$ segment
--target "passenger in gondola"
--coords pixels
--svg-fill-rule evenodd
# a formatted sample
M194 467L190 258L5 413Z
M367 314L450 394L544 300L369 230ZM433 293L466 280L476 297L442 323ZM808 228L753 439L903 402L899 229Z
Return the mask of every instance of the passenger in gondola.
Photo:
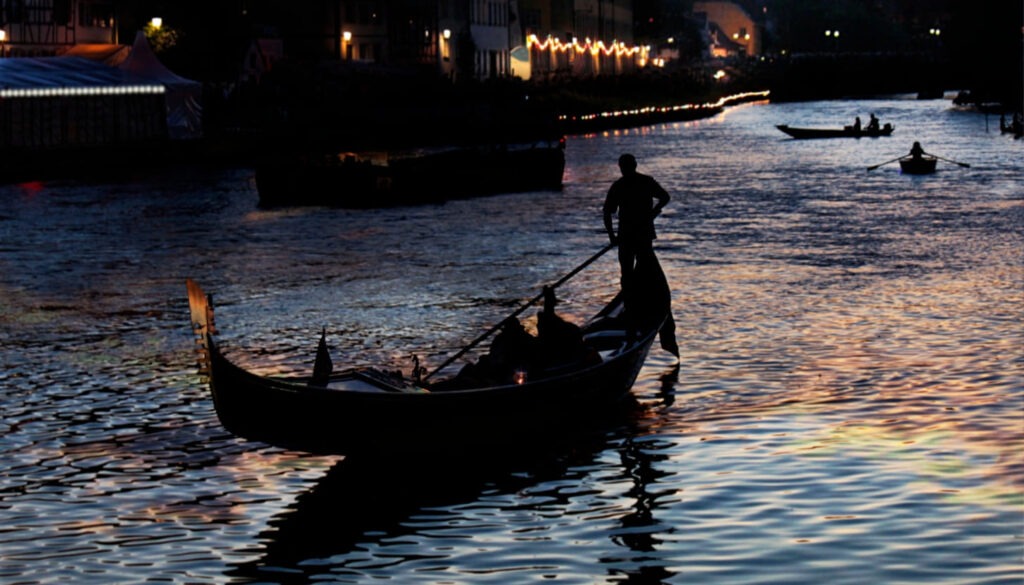
M493 362L507 365L511 367L526 366L532 365L536 360L538 348L537 339L528 333L518 319L514 317L510 317L503 322L500 331L492 341L489 354Z
M860 132L862 128L861 120L859 116L857 116L853 125L852 128L854 132Z
M880 127L878 118L871 112L869 122L867 126L867 131L879 131Z
M546 285L543 290L544 303L542 311L538 312L537 325L541 364L547 367L567 364L580 363L588 357L588 352L583 342L583 336L581 328L559 316L555 312L555 307L558 301L553 288Z
M921 160L925 153L919 142L915 141L912 146L910 152L910 156L915 160Z
M624 290L629 286L637 266L647 258L654 259L653 242L656 237L654 221L671 197L652 177L637 172L637 162L633 154L622 154L618 162L622 177L615 181L608 192L603 208L604 225L612 244L617 244L621 273L621 283ZM619 231L614 230L613 215L617 215Z
M514 317L510 317L501 323L500 331L492 341L488 353L480 357L478 362L465 365L453 381L455 387L470 387L525 382L529 373L537 367L540 346L538 340L527 332L519 320Z

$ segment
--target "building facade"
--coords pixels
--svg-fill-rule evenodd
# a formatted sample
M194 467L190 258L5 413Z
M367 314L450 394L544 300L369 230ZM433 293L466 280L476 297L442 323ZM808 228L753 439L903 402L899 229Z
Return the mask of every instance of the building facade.
M725 1L695 1L693 5L693 12L695 16L704 20L706 24L710 56L718 58L738 55L755 56L761 53L762 34L759 27L747 12L736 3Z
M628 0L560 0L546 2L542 0L520 0L521 11L526 15L523 26L530 62L530 76L534 78L565 78L628 73L646 65L649 59L650 47L635 45L632 3Z
M221 31L252 27L252 37L236 50L241 54L248 45L251 61L254 39L260 48L276 37L282 56L305 60L330 59L357 64L431 69L451 79L538 78L573 76L613 75L632 71L647 64L649 48L634 45L632 0L312 0L302 3L302 11L284 0L245 0L234 13L228 3L204 7L188 0L166 5L165 25L187 32L199 25L193 34L212 39ZM71 48L88 44L118 45L118 27L128 22L146 23L152 15L134 13L152 9L148 3L131 0L0 0L0 43L6 56L36 56L64 54Z
M76 45L91 44L117 44L119 40L116 23L116 6L113 1L97 0L0 0L0 46L5 57L32 57L62 54Z

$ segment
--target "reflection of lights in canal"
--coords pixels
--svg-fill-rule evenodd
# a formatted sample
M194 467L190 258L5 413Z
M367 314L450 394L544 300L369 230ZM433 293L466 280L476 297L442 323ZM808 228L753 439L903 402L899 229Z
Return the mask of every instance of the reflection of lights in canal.
M620 118L653 115L663 115L684 112L694 112L704 109L711 110L723 107L730 104L755 98L767 98L771 93L767 91L747 92L723 97L716 101L699 104L683 104L672 106L654 106L624 110L611 111L575 116L565 115L559 116L559 121L585 122L599 119Z

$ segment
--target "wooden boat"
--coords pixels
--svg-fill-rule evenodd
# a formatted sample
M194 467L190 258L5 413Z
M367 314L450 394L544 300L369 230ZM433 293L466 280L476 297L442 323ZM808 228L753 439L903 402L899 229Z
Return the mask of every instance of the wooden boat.
M321 359L327 350L322 336L312 377L288 378L262 376L239 367L223 354L216 338L211 302L195 282L188 280L189 304L198 345L200 373L207 378L219 420L228 431L240 437L285 448L317 453L346 453L435 449L476 449L484 446L528 443L549 433L569 429L577 422L586 421L625 401L656 336L662 332L662 346L673 352L674 346L668 287L659 265L645 279L645 298L630 300L620 293L582 328L583 357L568 361L555 361L492 379L459 375L430 384L415 373L410 377L368 368L350 369L326 376Z
M856 130L851 126L847 126L841 129L809 128L799 128L786 125L776 125L777 128L788 135L796 139L852 138L890 136L894 130L894 126L888 123L878 129L866 129Z
M565 140L561 139L518 144L507 144L400 153L346 153L326 155L286 156L261 161L256 168L256 182L260 207L301 206L327 206L349 208L366 208L439 202L467 197L539 190L560 190L562 186L565 163Z
M908 156L898 160L903 174L913 174L917 175L935 173L937 164L937 158L931 157L924 157L916 158Z

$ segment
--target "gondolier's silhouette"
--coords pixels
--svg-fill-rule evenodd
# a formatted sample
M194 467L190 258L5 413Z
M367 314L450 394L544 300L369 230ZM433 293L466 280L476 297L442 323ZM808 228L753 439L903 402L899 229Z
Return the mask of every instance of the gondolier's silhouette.
M603 208L604 225L612 243L618 245L622 284L624 289L628 287L637 266L645 260L654 258L653 241L656 237L653 220L670 200L670 196L652 177L637 172L637 162L633 154L622 154L618 162L623 177L615 181L608 192ZM617 215L618 223L618 232L614 230L613 215Z

